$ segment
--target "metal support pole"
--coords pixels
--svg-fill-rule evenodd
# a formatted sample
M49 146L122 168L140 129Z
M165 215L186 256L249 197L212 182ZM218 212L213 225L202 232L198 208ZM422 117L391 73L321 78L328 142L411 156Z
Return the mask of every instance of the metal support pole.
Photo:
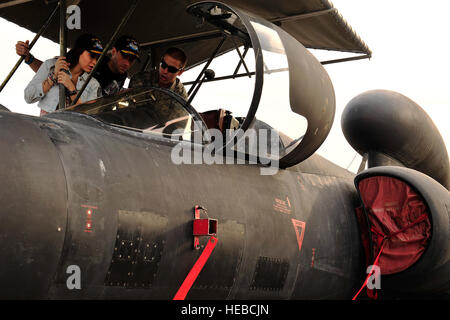
M191 104L193 99L198 91L201 85L205 80L206 79L206 75L204 75L202 79L200 81L198 85L191 95L190 94L188 101L187 99L187 104L189 105Z
M213 70L208 70L210 69L206 70L203 77L199 83L196 87L194 92L190 95L188 100L187 103L190 106L195 96L203 83L206 79L208 80L212 80L215 78L215 74Z
M32 49L34 45L43 33L48 27L51 21L58 11L59 6L59 2L58 4L53 11L39 31L35 36L32 41L29 45L29 50L31 50ZM0 92L1 92L17 70L20 65L24 61L25 57L20 57L20 58L15 65L11 71L3 82L0 88Z
M245 62L244 58L239 49L233 37L234 36L230 36L231 39L238 54L240 58L240 63L242 63L247 73L249 74L250 72ZM238 64L239 68L238 66L237 70L238 68L239 70L240 64ZM250 74L249 77L251 78Z
M330 60L326 61L322 61L321 64L324 65L336 63L346 62L359 60L364 59L369 59L371 58L371 54L365 54L367 55L363 55L352 57L340 59Z
M195 87L200 80L205 71L207 70L209 66L212 61L216 56L222 46L226 40L226 37L224 36L219 44L206 64L198 76L194 83L189 90L188 95L189 95L193 92Z
M66 56L67 41L66 36L66 0L60 0L59 5L60 3L60 9L59 30L60 52L60 56ZM64 109L65 107L66 102L65 91L65 87L63 84L59 84L59 100L58 109Z
M238 72L242 63L242 59L241 59L238 64L233 74L233 75L237 75ZM244 60L246 56L250 47L248 46L246 46L244 50L243 54L242 56Z
M86 81L81 89L78 93L72 104L73 106L77 103L83 92L87 86L92 77L95 73L102 61L106 54L110 49L125 25L126 24L136 8L140 0L135 0L124 17L121 22L116 29L112 37L105 48L104 49L101 55L93 69L90 73Z
M142 72L146 71L148 67L151 63L152 57L150 52L147 52L147 57L144 63L143 63L140 71Z
M17 0L13 1L9 1L0 4L0 9L2 9L13 6L18 5L29 2L33 1L31 0Z
M214 78L215 79L206 79L202 82L211 82L225 80L233 79L243 77L248 77L253 76L257 73L255 72L249 72L251 73L246 73L236 74ZM281 68L279 69L274 69L266 71L266 73L276 73L289 71L289 68ZM189 82L184 82L183 85L188 86L186 85L191 85L195 83L195 81L187 81Z

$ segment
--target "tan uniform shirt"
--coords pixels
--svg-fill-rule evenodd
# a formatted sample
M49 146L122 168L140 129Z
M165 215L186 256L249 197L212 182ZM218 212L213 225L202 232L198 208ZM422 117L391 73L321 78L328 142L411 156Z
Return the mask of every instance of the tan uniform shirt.
M132 77L130 81L129 88L144 87L150 86L153 87L159 87L159 70L153 70L151 71L147 71L139 72ZM184 100L188 100L188 95L184 86L179 78L176 79L169 89L171 91L181 96Z

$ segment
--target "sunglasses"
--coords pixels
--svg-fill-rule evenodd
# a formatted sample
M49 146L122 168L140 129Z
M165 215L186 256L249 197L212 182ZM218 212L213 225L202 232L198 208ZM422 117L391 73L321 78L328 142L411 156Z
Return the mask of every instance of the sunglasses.
M169 66L164 60L165 59L162 59L160 65L162 69L166 69L167 67L168 72L172 73L176 73L182 70L184 68L177 68L173 66Z

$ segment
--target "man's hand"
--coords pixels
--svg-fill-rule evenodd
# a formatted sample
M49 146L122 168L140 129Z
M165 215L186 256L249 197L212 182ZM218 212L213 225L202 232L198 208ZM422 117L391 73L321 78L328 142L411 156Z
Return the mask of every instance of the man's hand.
M24 62L29 65L31 69L35 72L37 72L42 64L42 61L38 59L34 58L35 57L31 55L29 46L29 42L28 40L24 42L20 41L19 40L16 44L16 54L24 58Z
M21 56L25 58L25 60L28 60L30 56L29 47L29 40L25 41L27 42L18 41L16 45L16 51L17 55Z

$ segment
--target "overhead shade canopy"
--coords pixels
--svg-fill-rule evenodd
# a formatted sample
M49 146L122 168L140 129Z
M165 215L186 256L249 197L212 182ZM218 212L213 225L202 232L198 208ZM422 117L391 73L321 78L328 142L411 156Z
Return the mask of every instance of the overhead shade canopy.
M279 25L307 48L333 50L371 55L370 49L354 32L328 0L223 0L222 2L250 12ZM189 58L187 66L192 66L209 58L220 40L213 37L221 35L217 29L207 23L199 26L199 22L186 12L186 7L199 1L187 0L178 0L150 1L142 0L121 33L135 36L145 49L153 48L154 63L167 47L175 45L185 50ZM85 0L78 1L68 0L67 5L77 3L81 9L81 30L68 30L68 37L67 41L69 48L79 34L89 32L99 36L106 45L133 1L129 0L116 1L102 0L89 1ZM58 1L28 0L0 1L0 16L29 30L37 33L56 5ZM42 36L57 42L59 38L58 18L56 16ZM186 40L196 36L207 36L200 42L190 42ZM219 53L225 52L233 48L231 43L226 43ZM167 41L169 39L178 41Z

